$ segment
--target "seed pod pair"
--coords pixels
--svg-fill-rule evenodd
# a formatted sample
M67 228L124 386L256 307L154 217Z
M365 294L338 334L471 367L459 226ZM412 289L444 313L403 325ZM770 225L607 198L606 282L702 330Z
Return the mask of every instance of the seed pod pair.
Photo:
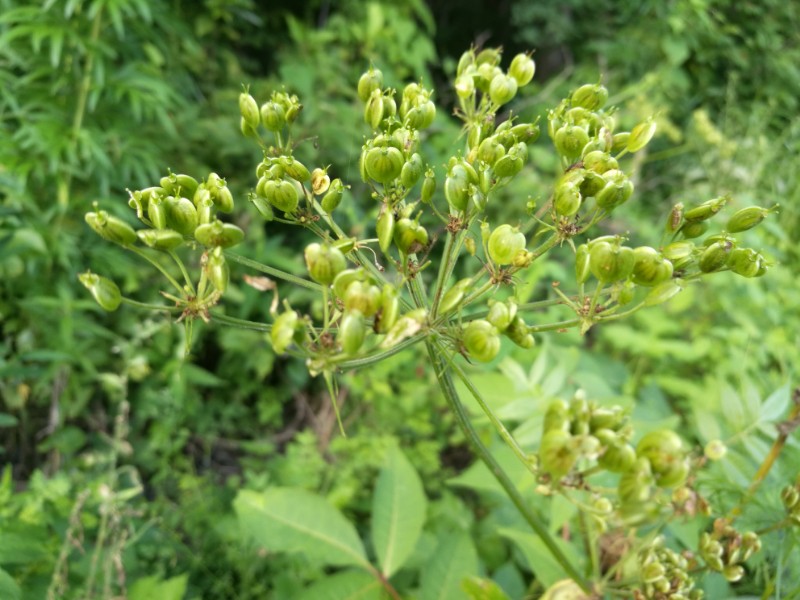
M533 335L529 333L529 328L522 317L519 315L515 315L503 333L513 342L518 346L525 349L529 349L533 347L535 343Z
M176 231L169 229L148 229L137 231L138 237L144 244L153 249L165 251L171 250L179 246L183 243L184 239L182 235Z
M748 230L760 224L769 213L778 209L778 204L770 209L753 206L741 209L734 214L729 220L726 227L727 231L731 233L736 233Z
M337 178L331 182L327 191L320 202L321 206L327 213L331 213L338 207L342 200L345 187L341 179Z
M500 338L499 333L496 328L487 321L483 319L478 319L470 322L464 330L462 337L463 344L471 357L481 362L489 362L495 358L499 352L500 348Z
M387 333L394 326L398 319L400 307L398 290L393 285L386 283L381 290L380 303L380 308L375 317L375 321L374 328L376 333Z
M644 246L634 249L634 257L635 261L632 273L632 281L638 285L649 287L653 287L671 278L673 273L673 266L671 262L663 257L660 253L653 248Z
M297 312L292 310L288 310L278 316L273 324L270 335L274 351L278 354L283 354L289 346L293 343L301 344L304 339L304 327Z
M469 278L465 278L454 284L442 297L439 307L439 311L441 314L445 314L458 307L463 299L471 284L472 280Z
M280 132L287 123L285 108L280 103L273 101L269 101L261 106L260 111L261 120L267 130L274 132Z
M573 92L570 97L570 101L573 106L581 107L593 111L602 108L608 100L608 90L603 86L599 84L587 84L582 86Z
M335 278L338 274L346 269L347 263L343 253L337 248L326 244L312 243L307 246L304 252L304 256L309 274L313 280L325 286L332 284Z
M569 433L560 429L550 429L542 438L538 455L540 468L544 473L548 473L555 481L559 480L571 470L579 458L578 445L578 440Z
M452 210L459 212L465 211L468 205L470 194L470 186L478 183L477 173L473 179L470 172L465 165L469 163L457 163L449 169L445 182L445 197Z
M203 268L206 276L213 286L220 294L224 293L227 289L230 277L229 267L222 252L222 247L217 246L206 255Z
M403 254L410 254L415 253L423 249L427 246L429 240L427 230L416 221L406 218L402 218L397 221L395 226L393 235L394 243Z
M507 224L503 224L493 230L488 239L488 253L492 261L499 265L504 265L511 264L514 260L517 254L525 249L527 243L524 234L519 229Z
M508 75L514 78L519 87L527 85L532 79L535 73L535 63L529 54L520 53L513 58L508 70Z
M516 94L518 89L518 81L512 76L499 73L492 78L489 87L489 96L492 102L498 107L510 102Z
M337 332L337 340L342 349L345 354L352 355L356 354L363 344L366 334L366 328L363 314L357 310L347 310L343 316Z
M645 121L635 126L627 139L626 148L629 152L634 153L645 147L652 139L656 131L656 124L653 118L651 117Z
M574 160L580 156L583 149L589 141L589 135L583 127L576 125L564 125L557 130L555 134L554 141L558 153L570 160Z
M631 248L626 247L606 242L598 242L590 245L590 256L589 267L593 275L602 283L611 283L625 279L632 274L635 263L635 254Z
M367 282L358 281L354 281L348 285L343 298L344 307L346 311L357 311L366 317L371 317L376 314L381 305L382 291L377 286Z
M585 169L601 175L609 171L616 170L618 169L618 163L616 159L611 156L608 152L597 150L593 150L584 155L582 161Z
M386 146L382 147L374 147L365 152L364 165L368 177L384 185L389 184L400 176L404 163L404 158L402 152L396 148L391 146Z
M569 217L575 215L581 207L582 199L579 184L566 180L560 183L556 188L553 201L553 206L557 214L564 217Z
M672 487L680 485L685 479L688 474L689 466L680 436L670 430L656 430L645 435L636 446L636 453L638 457L648 459L656 484L661 487Z
M611 210L626 202L632 195L634 188L632 181L623 175L620 175L613 178L604 185L600 191L595 194L595 199L598 206L607 210ZM604 177L608 175L609 171Z
M265 180L263 184L261 194L275 208L282 211L287 214L291 214L295 212L298 206L299 200L299 193L297 187L292 183L286 180Z
M506 331L516 316L517 310L517 304L513 301L505 302L495 301L491 300L489 304L489 312L486 319L502 333Z
M244 130L255 132L260 124L260 114L258 105L253 96L246 92L242 92L239 97L239 106Z
M111 312L116 311L121 302L121 293L117 285L111 280L87 271L87 272L78 276L80 281L90 292L98 304L105 310Z
M185 174L178 174L170 173L169 175L161 178L160 185L163 191L162 195L179 195L191 198L197 190L199 183L195 178ZM158 188L149 188L152 190Z
M207 247L215 247L226 248L234 246L242 242L244 238L244 232L238 227L230 223L224 223L216 219L213 222L198 226L194 232L194 236L197 241Z
M104 239L125 246L131 245L136 242L138 238L135 230L127 223L116 217L110 215L105 211L100 210L96 212L90 212L86 213L85 218L86 223L99 235Z
M381 88L383 81L383 76L381 71L371 66L368 71L362 74L358 82L357 89L358 95L362 102L367 102L375 90L379 90Z
M721 269L727 265L734 247L733 242L725 240L712 243L704 250L699 259L698 266L703 273L710 273Z
M764 275L767 270L767 266L766 261L762 255L753 249L745 248L733 250L728 261L728 265L733 272L746 278L758 277Z
M705 202L684 212L683 216L686 223L705 221L713 217L724 208L729 200L729 196L723 196Z

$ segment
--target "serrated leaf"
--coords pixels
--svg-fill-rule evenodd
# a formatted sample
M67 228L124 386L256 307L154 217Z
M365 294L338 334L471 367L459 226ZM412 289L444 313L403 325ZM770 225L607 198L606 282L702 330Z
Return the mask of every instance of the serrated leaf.
M530 569L535 575L538 581L542 583L545 587L549 587L557 581L568 577L562 566L554 559L550 552L538 536L513 529L505 528L499 528L498 533L514 542L517 547L524 555ZM580 564L573 547L557 539L556 543L560 546L566 557L575 565Z
M403 565L413 551L422 531L426 516L427 502L421 481L417 473L399 448L395 446L389 450L386 463L379 476L373 498L372 525L372 541L383 573L388 579Z
M240 491L233 504L242 530L250 535L258 544L271 551L280 552L300 553L323 564L343 566L354 565L370 568L363 545L354 527L344 516L321 497L304 490L288 488L272 488L263 493L246 490Z
M420 600L454 600L467 597L461 587L463 580L468 577L476 574L478 570L478 560L476 551L469 536L464 533L453 533L443 538L439 544L433 558L422 570Z
M372 576L362 571L345 571L322 579L304 591L299 600L380 600L385 597L381 584Z

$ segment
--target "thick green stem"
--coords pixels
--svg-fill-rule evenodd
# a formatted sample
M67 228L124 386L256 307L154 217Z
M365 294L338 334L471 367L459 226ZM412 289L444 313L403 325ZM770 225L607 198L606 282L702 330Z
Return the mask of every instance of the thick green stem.
M444 293L444 290L455 266L462 242L466 234L466 230L462 230L456 234L450 233L448 234L443 255L442 265L439 271L437 279L431 311L431 319L435 319L437 315L439 304Z
M453 360L446 357L445 350L440 344L437 344L440 354L445 356L450 368L452 369L467 388L488 418L500 436L520 461L531 473L535 475L536 471L525 452L517 443L511 434L497 417L488 405L480 392L460 366Z
M458 424L474 451L503 488L511 501L525 520L549 550L552 556L564 570L583 590L588 592L590 587L585 578L563 553L543 522L530 508L512 481L481 441L479 436L470 421L468 413L460 400L451 376L439 356L437 347L432 340L427 339L426 346L441 389L456 418Z
M321 292L322 286L316 283L296 276L278 269L263 264L259 262L231 252L226 251L225 256L233 261L253 269L294 284L317 292Z

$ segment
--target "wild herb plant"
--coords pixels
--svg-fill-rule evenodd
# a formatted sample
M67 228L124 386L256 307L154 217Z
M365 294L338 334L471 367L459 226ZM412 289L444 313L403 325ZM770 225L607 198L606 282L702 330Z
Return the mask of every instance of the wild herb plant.
M627 131L617 131L616 107L607 106L608 92L602 84L583 84L547 113L545 128L561 164L551 188L534 191L526 201L527 219L521 223L492 222L490 209L502 191L527 166L530 145L540 136L540 121L525 122L505 110L520 88L530 84L536 69L530 54L518 54L503 71L500 49L464 52L456 72L457 117L463 121L462 148L443 165L427 164L419 142L437 114L431 91L418 81L399 90L384 86L381 70L371 66L356 86L369 130L360 153L359 170L370 196L356 201L347 183L323 165L309 167L295 158L294 122L303 115L300 99L281 89L258 101L246 90L240 95L241 131L263 151L248 201L267 224L280 223L317 238L305 247L306 273L291 273L233 252L247 234L219 217L234 212L235 199L223 176L168 173L152 187L130 191L128 203L144 227L139 229L97 207L85 217L95 233L150 263L164 276L168 304L139 301L123 296L114 281L88 271L79 278L103 308L112 312L123 305L172 313L185 328L188 355L197 321L265 332L275 351L303 360L312 375L324 378L344 436L337 403L339 374L376 364L415 345L424 346L444 397L475 454L487 467L565 578L551 586L544 598L623 596L639 598L698 598L697 577L715 571L733 583L744 578L748 559L762 547L758 534L737 528L737 511L720 515L695 484L697 468L725 453L724 444L714 443L698 454L675 432L664 428L638 436L623 408L601 406L583 393L548 405L536 454L523 450L470 379L465 363L493 361L504 342L530 349L543 334L575 328L583 332L670 300L688 286L725 271L750 279L766 274L770 262L736 236L762 222L776 207L746 206L723 219L727 195L694 206L674 205L658 239L640 246L635 233L593 236L597 226L636 196L625 158L644 149L656 131L652 118ZM423 574L419 582L391 579L410 559L423 527L425 498L417 477L400 452L394 452L376 488L372 528L373 562L352 525L317 496L281 488L239 493L235 509L261 544L273 551L299 551L326 565L356 568L332 577L342 589L363 589L393 597L417 589L423 597L435 597L441 581ZM582 556L570 550L528 502L477 433L455 387L461 381L542 493L577 505ZM574 282L553 281L549 297L530 303L516 300L518 277L552 251L573 254ZM271 323L248 321L226 315L220 304L230 286L231 263L261 274L243 277L247 284L265 293ZM676 517L712 517L716 518L691 551L678 551L660 533ZM371 203L377 208L370 238L350 237L336 211L343 202ZM287 284L318 295L321 315L285 300ZM467 579L463 588L470 597L507 597L487 580ZM790 527L798 505L797 484L783 494L789 514L777 527ZM552 323L537 318L538 311L561 306L566 317ZM624 551L600 553L613 534ZM388 534L392 527L402 527L402 535ZM455 269L470 275L456 280Z

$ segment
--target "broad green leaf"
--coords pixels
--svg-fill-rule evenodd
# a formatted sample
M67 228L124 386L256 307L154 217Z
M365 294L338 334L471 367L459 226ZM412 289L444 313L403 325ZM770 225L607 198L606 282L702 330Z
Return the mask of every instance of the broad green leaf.
M128 592L128 600L151 600L155 599L164 600L181 600L185 597L188 581L188 574L184 574L179 576L164 580L162 580L156 576L152 576L141 578L135 581Z
M0 428L15 427L18 423L17 418L13 415L6 413L0 413Z
M380 600L385 597L381 583L373 576L363 571L345 571L322 579L304 591L300 598L302 600Z
M467 597L461 586L464 579L477 574L478 570L478 560L476 551L469 536L464 533L455 533L448 535L441 540L432 559L423 569L421 575L421 583L420 600L455 600Z
M21 589L13 578L4 570L0 567L0 597L4 600L21 600Z
M419 476L400 449L395 446L389 450L386 463L379 476L373 498L372 523L372 541L383 573L387 578L392 576L405 562L413 551L421 533L425 521L427 502Z
M549 587L558 580L567 578L567 574L562 567L553 557L545 545L538 536L530 533L521 532L515 529L501 528L498 533L514 542L525 557L529 567L536 577L545 587ZM566 556L575 565L580 563L573 548L557 539L558 544Z
M233 504L242 530L252 536L258 544L273 552L298 552L323 564L344 566L351 565L369 567L363 545L354 527L344 516L321 497L304 490L289 488L272 488L263 493L246 490L240 491Z

